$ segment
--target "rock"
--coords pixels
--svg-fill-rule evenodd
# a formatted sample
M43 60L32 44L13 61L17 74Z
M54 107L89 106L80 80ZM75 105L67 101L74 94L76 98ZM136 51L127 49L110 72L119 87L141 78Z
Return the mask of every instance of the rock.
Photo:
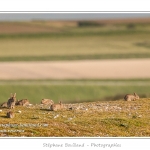
M55 117L54 115L54 119L58 118L59 117L58 113Z

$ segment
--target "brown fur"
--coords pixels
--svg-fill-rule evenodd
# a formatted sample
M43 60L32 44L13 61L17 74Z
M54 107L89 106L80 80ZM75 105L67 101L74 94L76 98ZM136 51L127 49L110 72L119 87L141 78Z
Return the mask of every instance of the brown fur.
M132 94L134 95L130 94L125 95L124 100L129 101L133 101L139 99L139 97L136 93Z
M7 108L7 102L5 102L1 104L1 108Z
M15 107L16 99L16 93L14 94L11 93L10 99L9 97L7 104L7 107L11 109Z
M52 104L50 108L50 110L55 111L63 109L63 105L61 101L60 100L59 104Z
M42 99L41 104L48 105L50 105L54 104L53 100L49 99Z
M15 114L11 111L8 111L10 112L6 112L8 113L6 114L8 118L14 118Z
M26 106L30 104L28 99L24 99L20 100L17 100L16 105Z

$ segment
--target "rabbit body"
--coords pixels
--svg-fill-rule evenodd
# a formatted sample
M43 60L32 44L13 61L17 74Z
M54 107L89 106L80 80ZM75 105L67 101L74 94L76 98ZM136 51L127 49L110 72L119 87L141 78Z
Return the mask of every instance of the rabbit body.
M54 104L53 100L49 99L42 99L41 104L48 105L50 105Z
M7 117L10 118L14 118L15 114L11 111L10 111L8 112L7 113Z
M10 99L9 97L7 104L7 107L11 109L15 107L16 99L16 93L12 95L11 93Z
M7 102L5 102L1 104L1 108L7 108Z
M63 105L60 100L59 104L52 104L50 108L50 110L55 111L63 109Z
M26 106L30 104L28 99L24 99L20 100L17 100L16 105Z
M125 95L124 100L129 101L133 101L139 99L139 97L136 93L132 94L134 95L130 94Z

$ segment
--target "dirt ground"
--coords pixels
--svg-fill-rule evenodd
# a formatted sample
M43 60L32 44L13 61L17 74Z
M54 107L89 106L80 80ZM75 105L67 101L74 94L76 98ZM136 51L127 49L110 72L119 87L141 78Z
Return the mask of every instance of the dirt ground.
M59 31L58 29L69 27L77 27L78 25L78 21L41 21L36 20L32 21L16 22L0 22L0 33L3 34L8 34L25 33L41 33L54 32ZM150 22L150 18L130 18L126 19L105 19L103 20L93 21L99 23L100 25L103 24L124 24L122 23L131 24L140 23L145 24L143 23L148 23Z
M113 79L144 78L150 78L150 59L122 59L118 60L93 60L71 61L54 61L32 62L0 62L0 80L5 79Z

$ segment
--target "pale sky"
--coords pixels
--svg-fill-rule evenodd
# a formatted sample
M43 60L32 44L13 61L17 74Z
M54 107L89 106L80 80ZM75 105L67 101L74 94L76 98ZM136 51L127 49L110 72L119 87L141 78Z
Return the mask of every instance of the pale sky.
M128 18L137 18L150 17L150 13L0 13L0 21L12 21L35 20L94 20L107 19L111 19Z

